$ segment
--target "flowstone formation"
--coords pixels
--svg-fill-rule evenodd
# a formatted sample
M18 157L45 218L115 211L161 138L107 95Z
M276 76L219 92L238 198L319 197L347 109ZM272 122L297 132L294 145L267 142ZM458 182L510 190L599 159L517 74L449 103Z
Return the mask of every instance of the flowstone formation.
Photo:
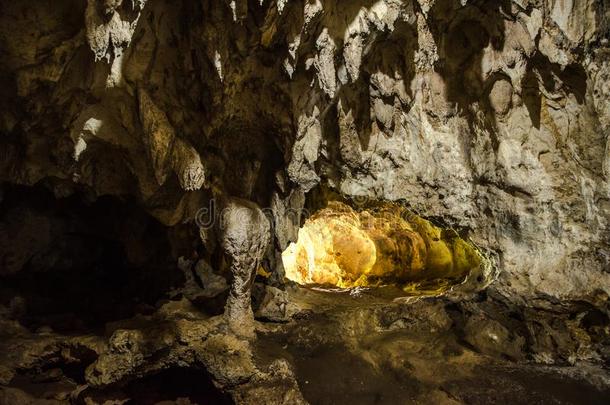
M609 394L610 312L610 7L605 0L25 0L0 3L0 403L295 403L605 403ZM325 207L330 192L345 202Z
M475 247L462 239L452 230L443 230L397 204L384 203L357 212L344 203L331 201L328 206L310 217L299 231L297 241L291 244L281 255L287 278L300 284L315 284L343 287L364 287L394 284L407 291L415 288L413 282L427 281L429 285L437 284L438 292L442 292L448 285L462 283L468 278L477 278L481 287L489 283L494 275L489 262Z

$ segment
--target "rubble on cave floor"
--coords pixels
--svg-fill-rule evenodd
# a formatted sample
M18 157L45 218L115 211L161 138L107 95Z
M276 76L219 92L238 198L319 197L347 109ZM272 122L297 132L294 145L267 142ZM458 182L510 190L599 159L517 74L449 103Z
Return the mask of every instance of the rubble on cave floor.
M110 401L137 403L241 403L384 404L407 403L487 403L497 401L552 403L603 403L610 393L610 375L601 367L602 355L607 352L607 331L603 330L604 320L594 308L576 302L573 307L546 311L511 308L494 298L481 295L476 300L456 301L441 297L422 298L409 303L371 297L332 293L293 287L269 297L263 285L256 285L254 297L263 294L265 305L257 309L256 338L248 340L233 334L222 316L209 316L185 299L164 301L153 314L107 323L104 334L71 336L47 330L33 333L3 318L1 373L5 386L0 391L0 403L26 403L45 400L49 403L104 403ZM289 317L269 316L270 307L291 304Z

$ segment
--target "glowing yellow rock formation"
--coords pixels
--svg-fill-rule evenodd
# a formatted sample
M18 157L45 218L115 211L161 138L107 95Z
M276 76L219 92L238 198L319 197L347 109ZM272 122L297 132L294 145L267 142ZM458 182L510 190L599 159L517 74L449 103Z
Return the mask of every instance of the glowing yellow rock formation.
M404 284L410 281L444 278L461 278L482 262L478 251L451 231L446 231L415 215L399 205L390 203L358 212L343 203L334 201L307 220L303 227L299 230L297 242L289 245L282 255L283 262L287 278L301 284L323 284L344 287L396 284Z

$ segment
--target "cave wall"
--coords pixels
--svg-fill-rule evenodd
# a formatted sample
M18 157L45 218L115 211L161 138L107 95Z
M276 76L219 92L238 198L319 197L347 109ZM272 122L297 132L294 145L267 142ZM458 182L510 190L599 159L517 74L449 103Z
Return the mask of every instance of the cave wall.
M405 200L417 212L463 230L496 261L500 277L491 288L516 301L545 297L592 300L610 293L610 232L610 117L609 12L608 1L508 0L250 1L87 0L38 1L30 0L0 4L1 181L29 187L41 183L59 199L80 192L93 199L108 195L131 199L167 227L196 226L201 207L208 207L210 199L229 195L249 199L273 212L275 238L265 266L281 274L280 252L295 238L297 225L284 214L304 207L306 194L322 184L362 202L371 199ZM202 245L213 250L213 239L202 229Z

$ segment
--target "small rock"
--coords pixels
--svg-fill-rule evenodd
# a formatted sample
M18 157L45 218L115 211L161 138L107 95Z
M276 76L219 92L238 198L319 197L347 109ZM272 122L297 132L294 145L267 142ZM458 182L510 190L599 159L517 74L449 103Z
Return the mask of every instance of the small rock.
M293 315L299 312L300 308L295 303L291 302L287 293L287 292L271 286L257 284L255 287L255 300L258 301L258 305L255 305L255 319L264 320L275 322L287 322L291 320Z
M505 115L509 110L512 104L512 100L513 88L511 84L508 80L501 79L494 82L489 95L489 101L491 106L497 114L501 115Z

